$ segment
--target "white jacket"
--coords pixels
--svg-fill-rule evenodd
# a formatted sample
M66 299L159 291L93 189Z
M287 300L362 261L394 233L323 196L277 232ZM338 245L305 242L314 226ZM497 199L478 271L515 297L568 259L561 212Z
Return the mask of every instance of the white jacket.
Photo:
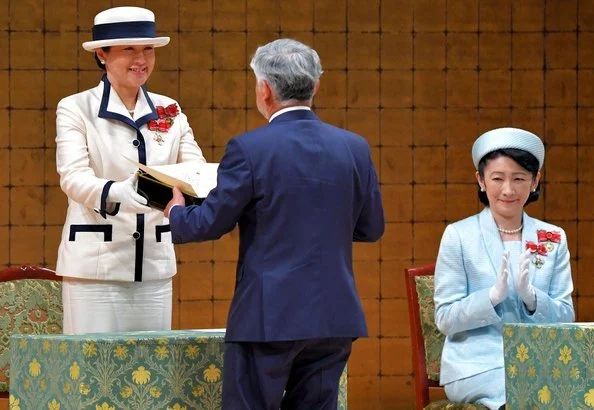
M56 273L63 276L101 280L138 281L165 279L176 274L176 262L168 222L161 211L153 210L145 214L136 214L119 210L119 206L105 202L112 181L126 180L136 169L134 164L125 159L122 155L148 165L160 165L191 161L206 162L195 140L186 116L180 112L167 132L158 132L163 140L160 145L156 138L157 132L149 131L147 122L157 118L155 106L166 106L177 103L174 99L140 90L134 113L134 120L105 76L97 87L62 99L57 106L56 162L62 189L68 197L68 209L58 253Z

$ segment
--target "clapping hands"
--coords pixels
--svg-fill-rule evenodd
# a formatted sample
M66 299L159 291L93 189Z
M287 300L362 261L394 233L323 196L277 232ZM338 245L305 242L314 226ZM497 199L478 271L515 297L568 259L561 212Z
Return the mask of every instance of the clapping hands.
M519 255L519 272L515 279L515 286L516 292L526 306L529 311L534 311L536 308L536 295L534 287L530 284L529 277L529 269L531 254L530 250L527 250Z
M507 298L509 291L508 281L509 271L508 265L509 261L509 251L504 251L502 257L502 261L499 272L498 272L495 284L491 287L489 293L489 297L493 306L497 305Z
M517 294L526 306L529 311L534 311L536 308L536 293L534 287L530 284L529 275L529 268L531 260L531 252L527 250L519 255L519 269L514 282L515 290ZM489 290L489 297L494 307L507 298L509 291L508 279L509 273L509 251L504 251L502 258L502 262L495 283Z

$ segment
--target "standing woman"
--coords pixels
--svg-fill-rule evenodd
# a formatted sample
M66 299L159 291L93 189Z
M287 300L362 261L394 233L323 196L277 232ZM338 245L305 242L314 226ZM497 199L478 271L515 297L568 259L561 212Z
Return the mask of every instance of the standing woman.
M505 385L502 329L503 323L536 323L569 322L575 320L571 295L573 288L567 239L562 228L530 217L524 211L525 205L538 199L540 175L545 153L543 144L539 137L527 131L514 128L500 128L485 133L476 140L471 151L479 187L479 199L486 206L482 212L447 226L441 241L435 273L435 319L437 327L446 337L442 353L440 381L451 401L480 403L491 409L498 409L505 405Z
M155 65L155 48L169 44L169 37L157 37L153 11L137 7L116 7L101 12L94 18L93 41L83 43L83 49L93 52L98 65L105 72L97 87L62 99L57 106L57 166L61 187L68 197L68 208L59 249L56 272L63 277L64 333L105 332L139 330L171 330L172 300L172 278L176 272L176 261L168 222L161 211L148 208L146 199L136 193L136 166L123 156L148 165L160 165L191 161L206 162L186 118L176 101L168 97L148 92L145 87Z

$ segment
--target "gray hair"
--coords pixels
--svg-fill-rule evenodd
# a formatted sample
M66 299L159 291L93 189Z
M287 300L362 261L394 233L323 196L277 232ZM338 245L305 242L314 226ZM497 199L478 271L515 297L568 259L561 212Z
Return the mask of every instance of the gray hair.
M272 88L281 104L312 100L316 86L323 71L319 57L316 51L304 44L292 39L278 39L258 48L251 61L250 65L254 72L258 82L265 80Z

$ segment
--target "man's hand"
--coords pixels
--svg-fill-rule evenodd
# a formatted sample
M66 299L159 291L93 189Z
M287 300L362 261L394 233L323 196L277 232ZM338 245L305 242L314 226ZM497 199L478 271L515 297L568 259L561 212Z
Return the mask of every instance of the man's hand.
M182 193L179 188L175 187L173 187L173 196L171 200L167 205L164 211L164 213L165 217L169 218L169 214L172 207L175 205L185 206L185 199Z

